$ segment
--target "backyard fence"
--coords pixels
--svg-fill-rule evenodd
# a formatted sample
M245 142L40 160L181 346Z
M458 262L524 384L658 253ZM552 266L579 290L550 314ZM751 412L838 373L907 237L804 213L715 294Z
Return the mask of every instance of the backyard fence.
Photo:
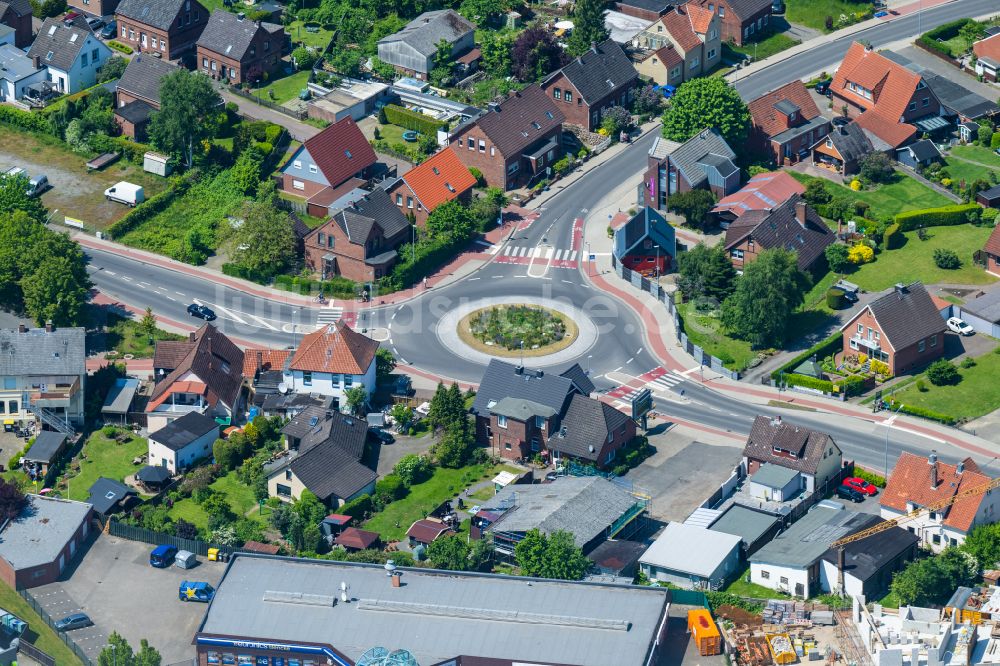
M67 634L56 629L54 621L47 611L33 596L28 590L20 588L17 592L53 631L56 636L78 657L85 666L94 666L94 662L87 655ZM51 657L32 645L31 647L23 650L25 654L37 660L46 666L55 665L55 660ZM38 659L29 649L38 654L44 655L43 659ZM22 651L20 645L18 651Z
M52 657L29 642L21 638L18 642L18 652L25 655L43 666L56 666L56 660Z
M233 547L207 543L201 540L187 539L151 530L139 526L124 524L113 519L109 521L108 530L109 535L155 545L172 545L181 550L186 550L201 556L207 556L209 547L216 548L227 555L231 555L237 550Z
M248 100L259 105L273 110L300 121L305 120L308 116L307 112L294 110L275 103L263 97L259 93L248 92L236 86L224 86L225 90Z
M705 352L700 346L694 344L683 330L683 325L671 292L667 292L656 282L643 277L640 273L631 270L622 265L612 253L612 264L617 275L631 284L636 288L648 293L665 306L672 319L675 332L684 350L696 360L700 365L708 367L712 370L733 380L739 380L740 376L739 372L726 368L722 360Z

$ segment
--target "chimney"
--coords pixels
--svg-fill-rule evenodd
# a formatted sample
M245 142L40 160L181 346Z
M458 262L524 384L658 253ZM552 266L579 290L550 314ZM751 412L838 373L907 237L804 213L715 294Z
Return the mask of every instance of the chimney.
M263 363L262 358L262 350L256 350L256 369L259 373L261 371Z
M245 13L241 12L240 11L237 15L237 20L242 22L245 18Z
M191 331L188 338L189 342L194 342L196 341L195 336L196 335L194 331Z
M795 204L795 217L801 226L806 227L806 202L802 200L798 200Z
M901 296L908 293L907 286L902 283L896 283L894 286L894 291Z
M19 324L18 327L18 332L21 333L26 333L27 331L27 327L23 324Z
M48 333L52 333L54 329L53 323L52 320L46 320L45 325L45 332Z
M963 474L964 470L964 460L957 463L956 468L956 475L960 476Z
M34 69L41 69L41 59L40 55L36 55L33 58Z
M592 42L591 45L590 49L595 55L598 54L597 42Z
M936 451L932 451L928 456L928 460L930 475L931 489L936 489L938 482L938 468Z

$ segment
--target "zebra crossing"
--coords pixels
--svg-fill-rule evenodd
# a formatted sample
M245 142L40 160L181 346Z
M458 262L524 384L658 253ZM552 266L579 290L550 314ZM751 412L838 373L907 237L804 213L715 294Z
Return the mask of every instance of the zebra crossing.
M660 376L648 382L646 386L654 392L666 392L675 386L686 380L684 376L675 371L671 371L666 374Z
M514 258L539 259L545 260L552 259L556 261L575 261L579 253L575 250L566 249L544 248L536 246L529 247L523 246L505 246L499 256ZM497 247L491 254L496 254Z
M607 392L610 397L624 401L629 401L641 391L647 388L654 393L667 393L673 388L689 379L675 370L666 371L663 367L659 367L638 377L638 382L642 385L637 387L632 384L626 384Z
M323 328L325 326L336 323L342 318L343 314L344 308L340 306L331 306L320 309L317 315L317 329Z

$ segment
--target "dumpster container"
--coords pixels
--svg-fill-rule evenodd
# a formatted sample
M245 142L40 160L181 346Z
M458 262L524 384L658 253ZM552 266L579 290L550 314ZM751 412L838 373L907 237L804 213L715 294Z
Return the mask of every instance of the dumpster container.
M710 612L705 609L695 609L688 612L688 630L697 646L700 656L709 656L721 654L721 635Z

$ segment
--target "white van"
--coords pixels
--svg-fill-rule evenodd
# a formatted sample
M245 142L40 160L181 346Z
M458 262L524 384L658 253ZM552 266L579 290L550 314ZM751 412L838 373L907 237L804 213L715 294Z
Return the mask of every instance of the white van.
M128 205L133 207L144 201L144 191L142 186L122 181L105 190L104 194L107 199Z
M38 196L50 188L50 185L46 175L39 175L29 179L29 187L25 194L29 197L34 197Z

